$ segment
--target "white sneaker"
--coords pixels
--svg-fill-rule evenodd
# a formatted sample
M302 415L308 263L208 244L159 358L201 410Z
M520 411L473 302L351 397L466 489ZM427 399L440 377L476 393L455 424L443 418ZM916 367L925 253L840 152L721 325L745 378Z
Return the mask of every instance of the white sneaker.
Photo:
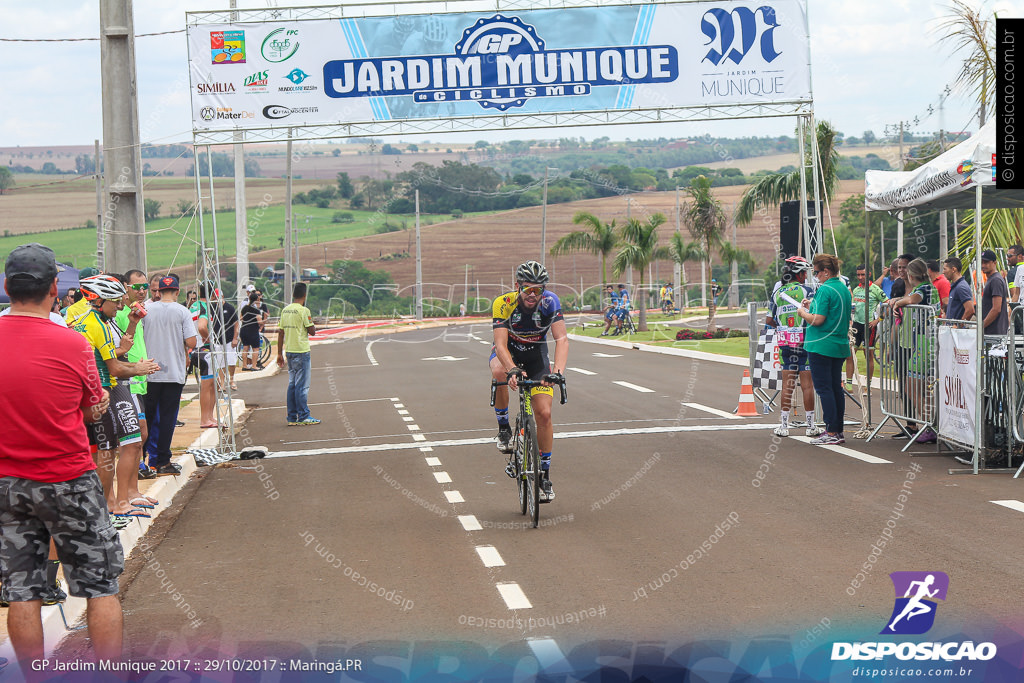
M783 437L789 437L789 432L788 427L781 424L772 431L776 436Z
M808 426L805 432L807 437L817 437L823 434L823 430L813 424Z

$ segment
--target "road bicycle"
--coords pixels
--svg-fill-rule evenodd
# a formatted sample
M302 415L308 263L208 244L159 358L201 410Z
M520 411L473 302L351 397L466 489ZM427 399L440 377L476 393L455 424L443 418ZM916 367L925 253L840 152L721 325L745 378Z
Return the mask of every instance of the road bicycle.
M540 502L540 490L542 474L539 446L537 440L537 428L532 406L532 388L542 386L542 382L520 377L517 383L520 397L520 404L513 431L512 451L505 472L516 481L519 495L520 513L529 516L534 528L538 527ZM557 374L546 374L543 379L550 384L560 386L560 404L566 404L567 396L564 377ZM507 386L508 382L501 382L491 379L491 405L493 408L497 386ZM517 369L508 374L516 373Z

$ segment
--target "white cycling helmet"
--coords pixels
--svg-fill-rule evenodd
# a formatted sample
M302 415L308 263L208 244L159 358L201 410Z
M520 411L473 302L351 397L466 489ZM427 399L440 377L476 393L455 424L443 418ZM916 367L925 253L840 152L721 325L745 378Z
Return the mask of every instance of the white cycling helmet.
M520 265L516 270L516 280L520 283L531 283L541 285L546 285L549 280L549 275L545 266L539 262L531 260Z
M804 257L798 256L793 256L785 260L787 269L791 272L795 274L812 270L812 265Z
M98 300L119 300L126 294L126 290L121 281L115 277L108 275L97 275L80 280L80 287L87 299L94 303Z

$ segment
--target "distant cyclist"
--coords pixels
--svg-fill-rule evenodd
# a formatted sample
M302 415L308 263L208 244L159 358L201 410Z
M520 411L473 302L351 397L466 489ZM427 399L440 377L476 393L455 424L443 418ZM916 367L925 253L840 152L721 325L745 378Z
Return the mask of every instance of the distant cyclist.
M617 335L621 334L625 318L630 314L631 302L629 292L624 284L618 284L619 305L615 313L617 330L612 335Z
M558 297L544 286L550 281L546 268L536 260L520 264L516 271L516 289L495 299L492 306L494 344L489 361L493 379L501 382L508 381L508 387L497 387L494 406L499 428L497 443L499 450L509 453L512 434L508 419L509 389L515 391L517 387L517 368L529 379L544 382L544 386L531 389L533 411L537 426L537 435L543 473L542 496L548 502L554 499L550 476L550 461L553 442L553 428L551 420L552 388L543 378L550 373L562 375L566 367L568 351L568 337ZM550 366L546 339L549 332L555 340L554 363Z
M606 323L605 329L600 336L607 336L612 325L615 321L616 312L619 306L619 296L611 284L605 286L604 294L606 301L604 316Z

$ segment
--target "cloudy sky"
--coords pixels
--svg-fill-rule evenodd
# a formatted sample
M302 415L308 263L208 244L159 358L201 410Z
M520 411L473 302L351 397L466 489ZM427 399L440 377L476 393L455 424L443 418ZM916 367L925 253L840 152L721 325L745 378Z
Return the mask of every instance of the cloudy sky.
M938 105L942 91L953 82L960 61L941 40L936 26L949 12L949 0L861 0L854 2L811 0L809 8L814 105L817 118L828 120L848 136L860 136L867 129L881 136L888 125L920 118L919 131L930 132L940 128ZM0 146L19 146L89 144L101 135L99 42L7 42L0 42L0 59L5 65L5 96L0 99ZM190 109L184 32L136 39L141 135L143 142L190 142ZM0 39L63 39L96 37L99 19L97 0L3 0ZM708 132L729 137L792 134L792 120L773 120L577 129L574 134L592 138L607 134L614 139L695 136ZM135 3L135 31L141 34L183 29L185 11L226 8L229 0L147 0ZM955 93L945 102L944 129L971 130L978 126L968 97ZM1004 0L975 0L989 15L1024 16L1024 7ZM239 0L238 6L264 8L269 5L310 4L305 2ZM472 141L482 136L477 132L466 137L432 135L433 140ZM564 131L530 131L529 137L561 137L570 132ZM528 134L516 131L489 137L522 138Z

